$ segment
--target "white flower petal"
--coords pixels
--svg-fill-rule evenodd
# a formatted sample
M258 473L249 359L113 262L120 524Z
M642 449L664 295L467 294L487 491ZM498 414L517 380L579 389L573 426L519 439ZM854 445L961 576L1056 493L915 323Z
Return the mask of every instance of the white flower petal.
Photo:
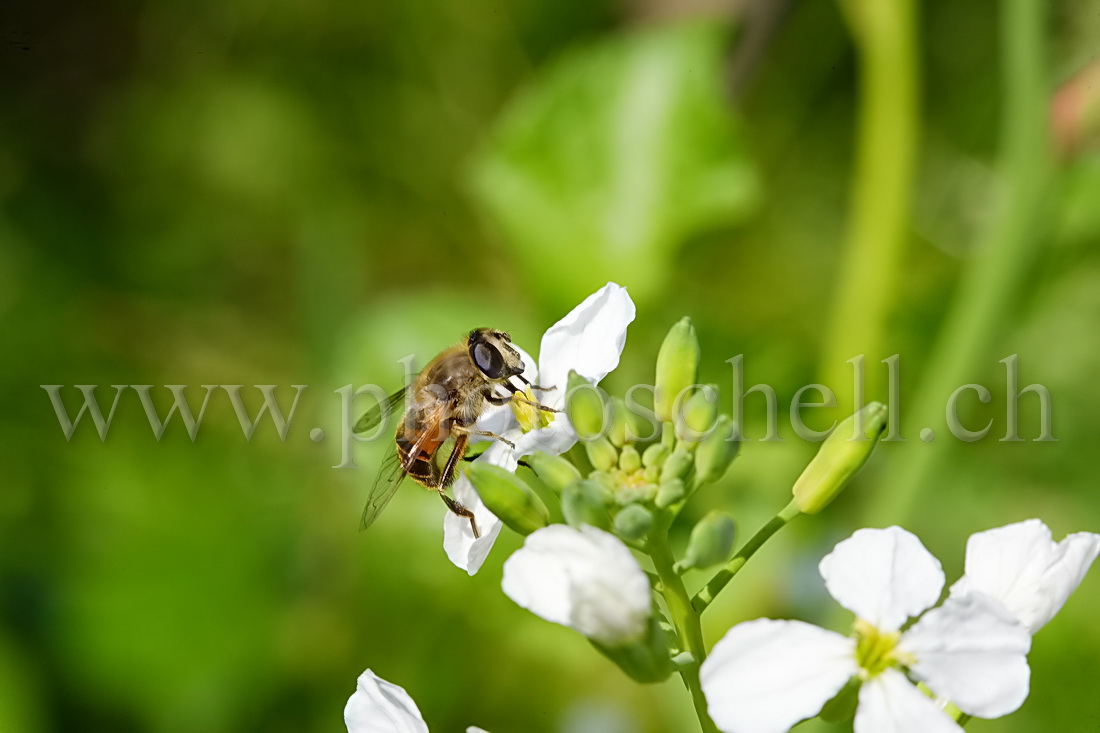
M1031 641L1029 632L1011 617L999 603L980 594L971 594L964 598L950 598L940 607L928 612L903 635L898 645L898 651L912 654L917 660L909 669L915 677L925 682L936 695L949 699L964 712L984 718L996 718L1016 710L1027 697L1030 673L1026 657Z
M596 384L617 366L625 343L627 326L635 319L636 308L625 288L610 282L597 292L591 295L547 331L542 338L539 360L539 376L541 387L557 387L553 391L540 394L550 407L561 407L564 402L568 371L573 370Z
M555 415L553 420L549 426L535 430L525 434L522 433L512 439L515 445L515 456L521 456L528 455L536 451L540 451L556 455L563 453L571 448L577 442L578 437L566 415L562 413Z
M455 565L473 575L480 569L500 532L503 524L483 503L464 473L453 485L453 498L474 513L481 537L474 538L469 520L447 511L444 516L444 548L448 557ZM475 461L484 461L514 472L517 464L510 448L499 441L487 449Z
M627 547L613 535L588 526L578 529L557 524L537 530L527 537L523 546L505 562L502 585L504 591L514 602L547 620L564 625L608 646L616 646L637 639L645 632L651 609L650 589L647 577Z
M491 406L484 410L475 425L476 430L490 432L507 437L507 433L517 431L517 423L514 413L509 404L497 406ZM469 437L471 443L497 439L474 434Z
M861 529L839 544L821 561L819 568L830 594L843 606L882 631L898 630L909 617L915 616L934 604L938 599L944 583L944 575L939 561L929 553L916 536L895 526L884 529Z
M1050 529L1037 518L972 535L967 543L965 576L952 587L952 595L960 596L975 590L996 598L1023 624L1034 634L1058 612L1081 582L1100 550L1100 535L1084 532L1069 535L1058 544L1053 541Z
M896 669L888 669L860 687L859 702L854 722L854 733L962 733L962 729L931 699L922 693Z
M816 715L825 703L835 695L857 671L854 640L809 624L797 621L760 619L736 625L719 641L701 667L701 683L711 717L721 730L731 733L783 733L799 721Z
M474 726L470 726L466 728L466 733L489 733L481 728Z
M404 689L378 677L369 669L358 677L356 689L347 702L344 712L344 718L349 733L427 733L428 729L415 703Z

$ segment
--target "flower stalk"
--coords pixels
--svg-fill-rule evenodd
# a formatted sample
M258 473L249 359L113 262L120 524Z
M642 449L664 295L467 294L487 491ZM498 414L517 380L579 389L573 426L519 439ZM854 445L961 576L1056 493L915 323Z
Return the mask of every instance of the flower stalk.
M800 514L796 501L792 500L787 506L774 517L740 548L733 558L692 598L692 605L697 614L701 614L748 561L772 536Z
M706 650L703 641L699 614L694 607L680 576L676 571L673 556L668 541L668 531L674 518L673 513L665 511L657 521L647 547L659 578L658 590L666 601L673 625L681 642L694 659L692 663L681 666L678 670L685 685L689 690L703 733L718 733L718 729L709 716L705 697L702 690L699 673L700 665L706 657Z

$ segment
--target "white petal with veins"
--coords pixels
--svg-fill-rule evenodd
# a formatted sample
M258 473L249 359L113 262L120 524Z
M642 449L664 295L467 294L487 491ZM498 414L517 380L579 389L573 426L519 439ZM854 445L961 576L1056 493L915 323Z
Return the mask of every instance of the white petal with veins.
M854 733L962 733L962 729L932 700L915 687L903 674L895 669L888 669L861 686L859 694L859 702L854 724Z
M854 640L800 621L759 619L734 626L716 645L701 667L701 684L708 703L708 712L720 729L729 733L783 733L802 720L816 715L825 703L835 695L858 670L854 660Z
M999 603L980 594L973 594L964 598L950 598L940 607L929 611L904 634L898 644L898 651L912 655L916 660L910 671L940 697L949 699L963 712L984 718L996 718L1015 711L1028 696L1030 672L1026 656L1030 648L1031 636Z
M1034 634L1058 612L1081 582L1100 550L1100 534L1082 532L1070 535L1058 543L1054 542L1049 528L1037 518L973 534L968 541L966 553L966 573L951 589L952 596L961 596L973 591L979 591L997 599L1023 624Z
M358 678L356 689L347 702L344 712L345 723L349 733L427 733L428 729L415 703L404 689L381 678L368 669Z
M505 562L502 589L513 601L546 620L570 627L590 638L609 646L617 646L638 639L645 631L651 611L651 595L648 579L628 548L615 536L590 526L577 529L566 525L554 524L536 531L527 537L523 546Z
M896 526L883 529L859 529L848 539L841 542L821 561L819 568L829 593L843 606L882 631L897 631L909 617L917 615L937 602L944 583L944 575L939 561L931 555L915 535Z

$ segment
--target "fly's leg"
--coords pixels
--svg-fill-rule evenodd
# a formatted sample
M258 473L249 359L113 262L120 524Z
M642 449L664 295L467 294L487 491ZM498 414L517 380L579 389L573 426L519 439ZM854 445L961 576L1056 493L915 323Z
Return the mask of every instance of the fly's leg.
M515 444L502 436L488 431L484 431L473 429L466 429L469 434L485 437L494 438L506 444L513 449L515 449Z
M480 534L475 517L472 511L456 501L452 499L440 490L440 495L446 505L451 512L459 516L467 518L470 522L472 532L476 540L480 538Z
M544 387L539 385L533 384L526 379L522 374L518 374L520 375L515 375L518 379L529 387L533 390L538 391L551 391L556 389L556 386Z
M540 402L531 401L517 393L512 396L512 401L523 403L545 412L558 413L563 411L538 403Z
M523 394L521 391L509 382L502 382L502 386L511 392L510 397L503 397L487 396L486 398L491 404L498 405L505 404L510 401L518 402L532 406L544 412L559 413L562 411L528 399Z
M451 484L454 480L457 472L458 461L462 459L465 455L469 437L466 429L455 425L454 432L456 436L454 447L440 476L438 485L434 487L441 491Z

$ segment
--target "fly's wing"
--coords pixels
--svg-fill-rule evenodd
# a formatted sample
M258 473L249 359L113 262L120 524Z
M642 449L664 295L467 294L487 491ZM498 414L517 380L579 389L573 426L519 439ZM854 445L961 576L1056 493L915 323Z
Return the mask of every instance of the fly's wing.
M429 446L437 446L438 432L446 415L445 405L440 404L437 408L432 410L423 416L423 423L415 441L413 441L407 454L403 458L396 445L383 461L377 477L369 495L361 518L360 529L365 530L372 524L391 499L410 468L420 455ZM404 431L399 429L398 436L402 435ZM430 461L434 452L429 455Z
M395 445L382 463L366 503L361 517L360 530L366 530L375 520L392 498L406 474L405 467Z
M405 396L405 389L401 389L390 395L362 415L353 428L353 433L358 434L365 432L374 428L385 418L392 414L397 404L401 402Z

